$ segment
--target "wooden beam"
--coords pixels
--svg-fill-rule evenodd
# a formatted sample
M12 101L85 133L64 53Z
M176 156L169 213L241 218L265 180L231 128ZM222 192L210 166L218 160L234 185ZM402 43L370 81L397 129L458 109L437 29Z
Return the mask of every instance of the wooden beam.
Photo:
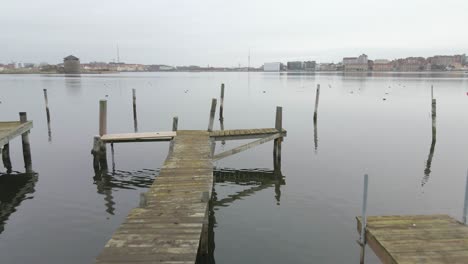
M30 143L29 134L29 130L22 134L22 143L23 155L25 166L26 173L33 173L32 166L31 150ZM20 122L23 124L28 122L27 119L27 113L25 112L20 112L19 114L20 118Z
M100 100L99 105L99 135L102 136L106 134L107 134L107 101L105 100Z
M218 154L214 156L213 157L213 161L216 161L227 157L238 153L249 149L265 143L272 140L282 137L282 133L277 133L272 135L243 145L227 151Z
M173 131L170 131L166 132L155 132L135 133L113 134L102 135L101 140L105 143L109 143L113 142L118 143L128 142L143 141L168 141L172 140L172 138L176 136L177 132Z

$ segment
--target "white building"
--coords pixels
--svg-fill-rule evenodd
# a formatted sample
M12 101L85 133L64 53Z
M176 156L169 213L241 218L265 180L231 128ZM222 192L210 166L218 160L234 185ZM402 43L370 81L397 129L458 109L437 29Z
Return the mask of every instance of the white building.
M264 63L263 70L267 72L277 72L281 71L282 63L278 62L273 62L269 63Z

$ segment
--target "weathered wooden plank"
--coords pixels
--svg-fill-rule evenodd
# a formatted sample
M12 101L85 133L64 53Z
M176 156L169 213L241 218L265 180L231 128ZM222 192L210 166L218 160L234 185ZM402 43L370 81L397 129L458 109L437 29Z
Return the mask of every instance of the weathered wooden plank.
M102 136L101 139L102 141L107 143L114 142L123 142L146 141L169 141L178 134L177 133L176 131L169 131L167 132L154 132L134 133L112 134L107 134Z

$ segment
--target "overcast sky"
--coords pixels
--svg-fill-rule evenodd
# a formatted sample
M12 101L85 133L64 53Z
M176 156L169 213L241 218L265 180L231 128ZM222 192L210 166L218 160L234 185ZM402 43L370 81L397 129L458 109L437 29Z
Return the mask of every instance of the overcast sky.
M251 66L260 66L263 62L295 60L316 60L320 62L338 62L345 56L352 56L367 53L371 59L386 58L390 59L409 56L429 56L435 54L455 54L468 52L468 0L288 0L279 1L271 0L76 0L0 0L0 62L18 61L59 63L69 53L78 56L82 62L97 61L111 61L117 58L116 46L120 47L120 60L128 63L230 66L247 65L248 51L251 50Z

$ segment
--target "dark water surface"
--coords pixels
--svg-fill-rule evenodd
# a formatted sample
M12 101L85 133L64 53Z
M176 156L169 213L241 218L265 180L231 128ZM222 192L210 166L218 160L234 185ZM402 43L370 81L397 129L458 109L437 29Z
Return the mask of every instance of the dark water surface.
M461 219L466 169L468 165L468 81L463 75L443 74L383 74L370 76L333 74L311 75L290 75L270 73L131 73L111 75L84 75L77 77L26 75L0 75L0 121L17 120L19 111L26 111L34 126L30 137L35 175L0 175L0 263L91 263L130 210L138 205L139 194L150 185L167 155L168 143L117 144L115 148L116 173L107 177L95 177L90 153L93 136L98 133L98 100L108 99L108 132L133 132L132 88L137 89L138 131L166 131L172 129L172 116L179 116L179 129L207 129L211 98L219 97L221 81L226 84L225 111L225 129L274 127L275 106L283 105L283 126L289 131L283 145L282 170L284 185L257 181L241 182L223 181L216 183L215 223L214 228L215 248L213 257L216 263L357 263L359 258L358 236L354 217L360 213L363 173L370 173L368 215L445 213ZM272 142L215 163L218 168L248 169L261 168L272 169ZM428 162L431 148L431 84L437 101L437 137L432 160ZM15 139L10 146L14 171L23 171L20 139ZM318 124L316 128L317 146L315 150L313 115L316 84L321 84ZM49 141L43 94L44 87L48 89L51 118L51 137ZM243 142L229 142L223 146L218 143L217 152L228 149ZM368 263L377 263L376 257L368 250Z

